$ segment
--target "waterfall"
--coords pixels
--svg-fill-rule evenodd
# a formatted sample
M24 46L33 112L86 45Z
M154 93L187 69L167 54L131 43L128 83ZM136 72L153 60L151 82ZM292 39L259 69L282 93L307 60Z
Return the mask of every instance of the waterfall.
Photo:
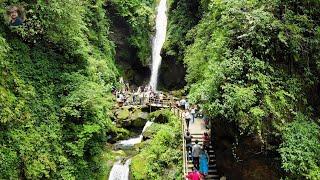
M129 166L131 162L131 159L128 159L125 163L124 165L120 160L116 162L115 162L112 168L109 176L109 180L128 180L129 178ZM141 142L143 138L143 132L154 122L148 121L147 121L139 137L135 138L131 138L127 140L120 141L118 145L125 147L129 147L133 146L133 145Z
M126 147L130 147L141 142L143 138L143 137L142 133L154 122L148 121L147 122L144 127L141 133L138 137L135 138L131 138L127 140L123 140L118 143L120 145L118 146Z
M129 178L129 166L131 162L131 159L129 159L124 163L126 164L122 164L120 160L115 163L112 168L109 176L109 180L128 180Z
M166 0L160 0L160 2L157 8L156 25L156 34L154 37L152 41L152 72L150 81L149 85L151 86L153 90L156 90L157 88L158 73L161 62L161 55L160 55L162 47L165 41L166 36L167 20L166 10L167 10L166 4Z

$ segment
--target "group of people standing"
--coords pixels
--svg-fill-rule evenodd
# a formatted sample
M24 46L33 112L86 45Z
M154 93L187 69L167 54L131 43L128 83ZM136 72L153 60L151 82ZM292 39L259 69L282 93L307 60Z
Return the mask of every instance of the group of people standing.
M195 143L196 144L192 145L192 139L194 138L191 134L189 130L189 126L190 122L195 123L195 119L198 115L202 117L201 111L197 112L197 105L191 105L188 101L187 99L183 98L179 101L176 101L176 106L183 110L184 110L182 117L184 118L186 125L186 132L184 136L186 143L187 158L188 160L192 160L193 166L193 171L188 173L185 177L191 180L199 180L205 178L208 174L209 158L208 151L210 143L210 139L209 134L208 132L204 132L202 136L202 143L203 141L202 147L199 143L198 139L195 139ZM205 120L204 122L206 124L207 124Z
M120 78L120 83L123 87L119 90L113 89L113 92L116 97L118 105L120 106L125 105L144 105L151 102L152 101L158 104L162 103L162 102L165 97L163 93L158 91L154 91L152 87L150 85L146 86L141 86L139 87L135 90L131 90L131 89L128 83L124 83L122 78Z
M192 147L192 141L193 137L187 129L185 136L184 134L184 137L186 142L187 158L188 160L192 160L193 164L193 171L188 173L188 175L186 175L187 178L193 180L200 180L201 177L204 177L208 175L208 171L209 159L208 151L210 142L210 138L208 133L204 132L202 137L203 145L199 145L199 142L196 138L195 143Z
M187 99L183 98L179 101L176 101L176 107L177 107L184 110L183 114L182 115L185 120L187 128L188 130L189 128L189 126L191 120L193 124L194 122L196 117L196 113L197 107L196 105L190 105L190 104Z

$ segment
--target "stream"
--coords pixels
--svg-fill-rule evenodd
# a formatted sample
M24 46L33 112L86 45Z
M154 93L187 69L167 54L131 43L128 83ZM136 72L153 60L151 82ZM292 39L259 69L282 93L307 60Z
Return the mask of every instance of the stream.
M129 158L124 162L121 160L117 160L119 161L115 162L112 168L109 176L109 180L128 180L129 178L129 166L131 162L131 159ZM148 121L147 121L141 133L138 137L131 138L126 140L122 140L116 143L115 146L118 149L128 149L132 148L135 144L141 143L143 139L143 132L154 122Z

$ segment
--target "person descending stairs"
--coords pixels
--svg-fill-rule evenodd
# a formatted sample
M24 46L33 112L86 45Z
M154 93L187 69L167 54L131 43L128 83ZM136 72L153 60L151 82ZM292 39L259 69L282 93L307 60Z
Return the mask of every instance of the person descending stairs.
M209 157L208 170L208 175L206 175L204 179L209 180L219 180L219 176L217 170L215 153L213 145L204 137L205 132L207 132L207 131L204 124L202 119L197 118L194 123L190 123L189 130L189 131L191 138L191 145L193 146L197 143L202 147L204 146L206 150ZM186 169L187 173L194 171L193 170L194 166L192 159L192 152L189 150L186 154Z

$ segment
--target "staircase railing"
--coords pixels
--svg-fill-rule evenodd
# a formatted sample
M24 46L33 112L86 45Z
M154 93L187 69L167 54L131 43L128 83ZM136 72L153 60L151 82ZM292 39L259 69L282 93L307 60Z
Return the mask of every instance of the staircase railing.
M183 175L184 177L187 173L188 169L187 163L187 159L186 144L184 136L185 132L184 133L185 128L185 124L183 119L182 112L181 113L180 109L173 107L172 109L175 115L178 116L178 117L181 121L181 128L182 142L183 140L182 145L183 161ZM186 179L188 178L183 178Z

